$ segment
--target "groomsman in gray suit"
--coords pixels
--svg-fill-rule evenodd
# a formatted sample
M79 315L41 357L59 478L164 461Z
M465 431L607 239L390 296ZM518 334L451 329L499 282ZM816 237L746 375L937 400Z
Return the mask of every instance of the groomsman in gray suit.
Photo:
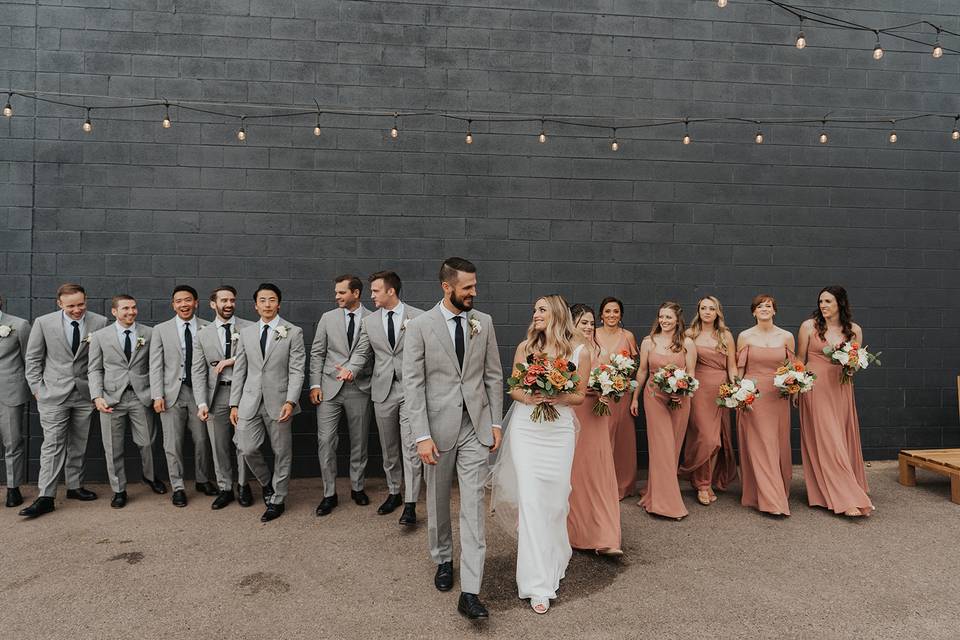
M352 356L338 378L350 381L372 361L371 393L383 457L383 465L389 494L376 513L382 515L389 514L403 503L404 509L399 521L403 525L412 526L416 524L416 503L419 497L422 474L422 467L403 406L402 369L403 343L406 323L424 312L402 302L399 296L402 284L398 275L390 270L373 273L369 278L372 299L378 310L362 319L360 334ZM401 482L404 482L404 495L400 496Z
M461 258L448 258L441 267L440 279L444 297L440 304L409 322L404 346L403 367L405 406L422 462L427 486L428 536L431 558L438 565L434 582L439 591L448 591L453 587L452 542L450 511L450 492L452 480L456 476L460 492L461 592L457 610L470 619L488 618L488 612L479 599L485 554L484 519L484 487L488 474L488 456L500 447L503 391L503 374L491 316L472 310L477 281L475 265Z
M172 504L178 507L185 507L187 503L184 481L183 446L185 432L188 428L194 442L196 490L212 497L218 494L217 486L207 480L212 473L210 448L206 428L198 416L198 410L192 390L192 366L198 333L208 322L196 317L198 298L196 290L188 285L177 285L172 293L172 305L176 315L171 319L155 326L150 344L150 386L154 411L160 415L163 431L163 441L172 490Z
M253 323L234 316L237 292L233 286L221 285L210 294L210 306L216 313L215 321L199 331L193 363L193 392L198 408L198 417L206 423L208 436L211 442L219 494L210 507L215 510L221 509L237 499L241 506L248 507L253 503L252 493L248 483L248 465L240 454L232 451L235 441L235 432L229 420L233 369L240 330ZM270 486L270 472L261 459L254 472L262 487ZM234 495L234 454L236 457L238 492Z
M23 500L19 487L26 482L24 454L24 415L29 401L30 393L24 375L24 360L31 328L29 322L21 318L3 312L4 297L0 296L0 437L4 451L7 489L6 498L6 507L15 507L22 504Z
M32 505L20 511L20 515L32 518L53 511L58 475L63 468L67 489L66 498L84 501L95 500L97 494L82 487L84 458L93 409L88 382L88 348L92 333L106 326L109 322L104 316L88 311L85 289L78 284L69 283L61 286L57 292L58 311L41 316L32 327L26 350L25 375L28 384L36 399L44 438L40 453L39 496Z
M342 368L351 358L359 341L360 323L370 312L359 303L363 285L357 276L343 275L335 278L335 297L338 307L324 314L318 323L311 350L310 373L310 400L317 408L318 440L318 452L323 482L324 497L316 509L316 514L324 517L338 505L335 482L337 473L336 453L339 441L338 428L341 416L346 416L349 431L351 496L355 503L362 506L369 505L369 499L364 490L364 479L367 460L367 445L370 416L370 379L371 367L369 363L348 382L338 377Z
M280 289L272 283L261 283L253 296L259 321L240 330L230 396L230 421L237 429L237 445L241 454L254 468L265 464L260 447L268 436L275 456L271 492L265 493L267 508L261 517L261 522L268 522L281 516L284 511L292 460L292 417L300 412L300 403L305 371L305 349L302 330L278 316L282 297Z
M155 431L149 380L149 345L152 329L136 322L138 311L136 299L126 293L113 297L111 312L117 322L92 334L88 368L90 392L100 416L101 432L109 481L114 492L110 507L123 508L127 502L127 482L124 460L124 438L127 422L131 427L132 437L140 452L142 467L142 477L155 493L162 494L166 492L165 484L156 479L153 456L153 446Z

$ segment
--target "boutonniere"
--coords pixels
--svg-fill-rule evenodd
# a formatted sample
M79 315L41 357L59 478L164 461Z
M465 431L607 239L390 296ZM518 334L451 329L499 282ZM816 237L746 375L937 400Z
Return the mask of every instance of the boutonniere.
M92 340L92 334L89 334L89 332L83 340L84 343L89 344Z
M0 338L5 338L12 334L15 331L12 325L0 325Z
M135 351L139 351L142 347L144 347L146 343L146 339L141 336L137 338L135 346Z
M401 325L401 331L405 330L410 321L409 319L404 319Z
M231 339L232 343L236 343L240 338L240 334L238 332L234 331L231 334Z
M287 328L279 324L275 330L275 339L278 341L287 337Z
M480 320L473 315L469 315L468 318L468 322L470 329L470 338L474 337L480 333L481 329L481 324Z

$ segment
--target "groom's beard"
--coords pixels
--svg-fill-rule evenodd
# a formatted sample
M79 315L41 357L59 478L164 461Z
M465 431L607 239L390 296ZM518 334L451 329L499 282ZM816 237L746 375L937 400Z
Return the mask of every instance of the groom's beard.
M451 304L461 311L470 311L473 307L473 296L462 298L458 298L455 293L452 293L450 299Z

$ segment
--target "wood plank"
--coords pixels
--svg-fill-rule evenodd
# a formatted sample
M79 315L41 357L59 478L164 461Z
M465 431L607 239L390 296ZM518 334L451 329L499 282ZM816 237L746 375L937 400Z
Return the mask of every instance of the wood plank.
M899 463L899 483L904 486L916 486L916 479L915 468L909 464L907 456L901 453L898 459Z

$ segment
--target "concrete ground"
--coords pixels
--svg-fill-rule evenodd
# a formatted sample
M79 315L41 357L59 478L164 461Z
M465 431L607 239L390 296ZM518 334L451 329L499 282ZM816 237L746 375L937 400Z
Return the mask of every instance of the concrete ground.
M960 507L949 502L949 486L945 479L919 471L917 488L898 486L895 462L881 462L867 470L878 512L868 519L849 520L805 505L804 485L796 468L790 519L774 519L739 506L737 487L708 508L697 505L692 490L684 491L691 515L680 523L649 517L629 498L622 503L624 558L619 562L576 552L556 602L546 616L537 616L515 595L513 543L494 526L488 526L488 554L482 596L492 612L489 622L472 624L456 613L456 591L442 594L432 587L433 567L426 554L426 527L401 531L396 514L380 517L374 512L384 494L382 480L370 482L372 505L359 508L349 501L346 482L340 488L341 506L325 519L312 514L320 496L318 478L294 481L286 515L265 526L258 521L263 506L210 511L210 498L189 492L190 506L179 510L143 485L131 485L129 506L120 512L108 508L109 487L90 485L102 498L93 504L59 499L56 513L27 522L0 507L0 632L5 639L44 638L191 638L518 638L957 638L960 634Z

